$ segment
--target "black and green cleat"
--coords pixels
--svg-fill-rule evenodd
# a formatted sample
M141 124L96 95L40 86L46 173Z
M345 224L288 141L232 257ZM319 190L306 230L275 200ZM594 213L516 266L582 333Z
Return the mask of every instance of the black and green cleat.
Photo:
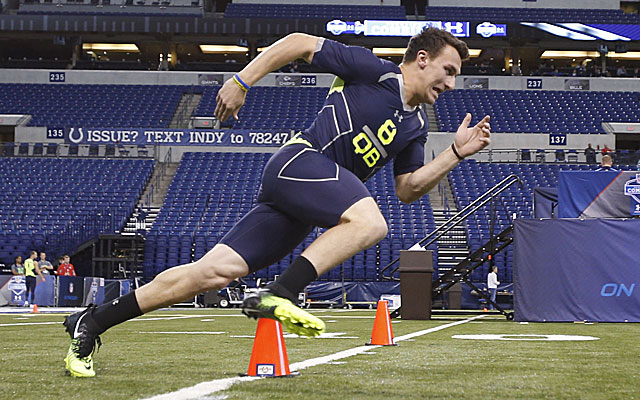
M251 295L245 298L242 304L242 313L253 319L264 318L269 318L281 322L287 331L301 336L314 337L319 335L325 331L325 325L323 321L295 305L288 299L277 296L267 291L262 291L254 295Z

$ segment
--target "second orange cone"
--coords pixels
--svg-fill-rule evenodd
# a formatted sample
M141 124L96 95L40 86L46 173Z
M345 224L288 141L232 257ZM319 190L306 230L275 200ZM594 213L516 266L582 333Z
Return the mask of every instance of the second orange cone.
M367 345L377 345L392 346L396 345L393 341L393 334L391 322L388 307L388 301L384 300L378 300L376 315L374 322L371 340Z
M298 374L290 372L289 365L283 333L282 327L279 321L266 318L259 318L258 324L248 370L246 375L250 376L277 377L294 376Z

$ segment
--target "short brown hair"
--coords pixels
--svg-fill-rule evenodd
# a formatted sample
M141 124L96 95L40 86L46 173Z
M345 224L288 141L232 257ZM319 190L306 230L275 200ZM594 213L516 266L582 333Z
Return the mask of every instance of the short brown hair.
M450 45L455 48L463 61L469 58L469 51L465 42L455 37L447 31L432 27L425 27L420 33L413 36L410 40L403 58L403 62L410 62L416 59L418 51L425 50L429 55L430 59L436 58L446 45Z

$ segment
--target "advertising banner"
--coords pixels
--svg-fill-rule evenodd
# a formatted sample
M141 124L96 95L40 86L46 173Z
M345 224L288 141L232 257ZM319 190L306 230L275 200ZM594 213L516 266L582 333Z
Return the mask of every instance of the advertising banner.
M587 79L565 79L564 84L565 90L589 90L590 88L590 81Z
M34 304L36 304L39 306L54 306L55 296L55 276L47 274L42 274L45 278L45 282L43 282L37 277L36 283Z
M622 218L640 214L640 174L633 171L560 171L558 175L558 217L563 218Z
M617 220L607 219L550 219L540 220L518 219L514 225L515 260L514 275L514 300L515 320L520 321L556 322L569 321L625 322L640 322L640 266L637 255L638 251L637 240L640 235L640 219Z
M81 127L68 127L64 129L64 143L87 144L111 144L134 145L158 145L181 146L235 146L278 147L283 145L291 136L291 129L251 130L211 130L175 129L163 128L159 129L143 128L103 128Z
M10 294L10 304L16 306L23 306L26 301L26 281L24 276L17 275L19 276L12 276L8 283L8 287Z
M84 277L60 276L58 278L58 306L65 307L65 306L78 307L82 306L84 294Z
M84 295L83 306L87 306L91 304L99 305L104 303L105 295L105 282L104 278L92 277L85 277L84 280Z
M463 81L463 85L464 89L488 89L489 87L489 79L487 78L467 78L465 77Z

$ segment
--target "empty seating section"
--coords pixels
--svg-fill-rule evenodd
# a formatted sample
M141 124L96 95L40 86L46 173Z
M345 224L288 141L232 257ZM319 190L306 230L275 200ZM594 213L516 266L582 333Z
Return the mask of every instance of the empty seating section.
M220 240L240 218L254 206L261 177L261 172L270 155L261 153L185 153L170 187L157 219L147 236L144 261L144 276L153 276L167 268L200 258ZM427 197L411 205L401 205L394 194L392 170L388 166L366 184L378 202L389 224L389 235L377 245L357 255L320 278L335 281L376 280L379 268L390 262L392 258L399 255L399 250L408 248L435 228L433 214ZM317 228L292 253L279 262L252 275L252 278L263 278L272 279L283 271L323 230Z
M39 126L59 127L81 125L95 127L152 127L157 128L168 127L184 92L188 92L191 87L187 86L153 85L107 85L69 84L59 85L37 84L0 84L0 107L6 114L31 114L33 118L28 125Z
M466 21L516 22L524 21L529 22L572 22L598 24L640 24L640 15L626 13L619 9L588 9L532 8L504 8L482 7L450 7L432 6L426 8L426 19L431 20L442 20L449 21L453 20Z
M378 6L356 5L331 5L309 4L263 4L231 3L227 5L224 16L228 18L309 18L333 20L333 19L352 20L376 19L399 20L406 20L406 15L405 8L401 6Z
M0 257L0 262L11 265L15 256L20 255L24 258L30 250L46 251L53 257L67 251L74 250L83 241L100 233L112 233L121 229L133 211L135 205L152 173L154 160L114 160L92 159L56 159L13 157L0 159Z
M640 94L636 92L597 92L498 90L457 90L442 94L434 106L439 122L440 131L455 132L467 112L472 113L475 122L487 114L491 116L492 131L497 132L524 133L605 133L601 125L602 122L640 122Z
M533 218L533 188L538 187L557 187L558 170L586 170L595 169L599 166L563 164L562 165L529 163L512 164L482 163L473 160L464 160L448 176L458 209L462 209L486 191L511 174L517 174L523 181L523 189L513 185L502 194L495 203L497 213L494 228L495 235L511 224L514 212L517 218ZM491 213L490 204L487 204L466 221L466 226L469 245L471 251L475 251L490 239ZM509 245L505 251L496 256L496 264L499 269L499 281L505 283L512 283L513 253L513 246ZM489 272L487 262L472 273L472 280L478 282L486 282L486 277ZM629 168L623 165L623 169Z
M248 92L245 104L238 115L240 119L236 121L230 118L226 125L238 129L270 129L301 130L309 127L323 104L329 88L254 87ZM194 115L199 116L212 116L215 109L216 96L219 88L215 87L203 87L203 96Z

